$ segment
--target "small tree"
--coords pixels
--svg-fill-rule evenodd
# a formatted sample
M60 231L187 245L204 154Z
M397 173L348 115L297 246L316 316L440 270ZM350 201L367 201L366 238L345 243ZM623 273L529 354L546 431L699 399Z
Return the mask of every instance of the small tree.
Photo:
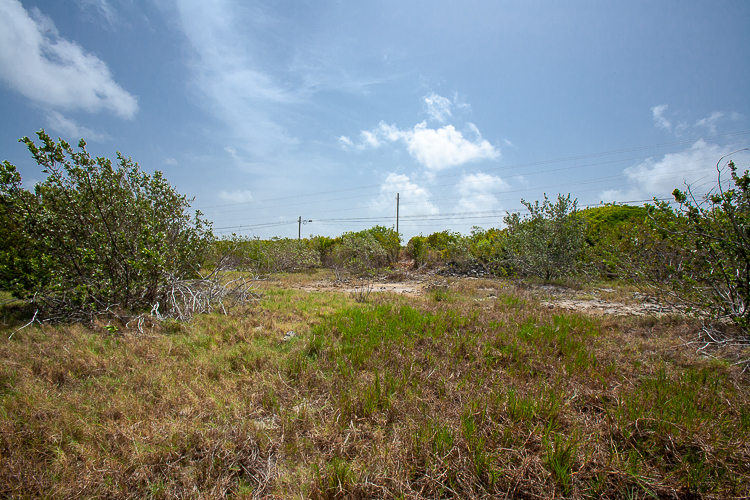
M726 163L731 177L725 189L722 185L720 165L723 158L716 164L719 174L717 186L700 199L695 198L689 186L684 192L676 188L673 192L674 199L680 204L678 211L685 223L665 227L672 235L674 243L685 249L677 278L672 281L672 288L679 297L688 302L698 304L716 315L728 318L747 333L750 328L750 174L747 169L742 175L738 174L736 164L731 160ZM673 210L664 203L657 206L661 216L669 216Z
M586 222L576 214L577 200L571 200L569 193L566 197L559 195L556 203L552 204L545 194L543 204L521 201L530 213L522 219L518 213L507 214L504 221L507 226L507 235L505 241L505 246L510 264L522 274L532 275L548 280L575 272L580 266L579 256L583 250L586 236Z
M32 297L39 307L67 319L89 317L109 309L137 311L170 301L170 283L198 277L213 240L210 224L197 211L192 218L187 212L191 201L174 189L158 171L153 176L145 173L132 160L117 153L118 163L116 167L106 158L91 158L82 139L77 152L64 140L56 143L42 130L37 134L42 143L39 147L28 136L21 139L46 174L46 180L36 185L33 193L20 188L20 175L7 160L2 166L2 217L11 224L2 229L2 239L12 241L2 253L1 286L20 297ZM11 279L16 271L23 280ZM17 255L20 250L28 252L25 257Z

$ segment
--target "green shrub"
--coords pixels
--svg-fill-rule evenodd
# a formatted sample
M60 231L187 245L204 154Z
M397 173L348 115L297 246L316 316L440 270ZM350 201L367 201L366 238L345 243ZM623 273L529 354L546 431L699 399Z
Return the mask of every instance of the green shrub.
M317 252L321 265L326 266L330 266L331 257L333 250L337 244L341 242L341 238L332 238L325 236L314 236L307 240L306 241L307 245L316 252Z
M469 245L467 239L457 232L453 232L447 230L433 233L426 237L421 235L417 236L411 238L407 245L407 253L410 258L414 259L416 267L426 266L431 267L442 264L453 262L461 266L467 265L472 259Z
M306 241L302 240L286 238L271 238L273 239L263 241L257 240L256 252L253 254L259 270L264 273L275 272L289 272L315 268L320 266L320 258L317 252L308 245Z
M675 200L681 205L675 211L666 203L657 203L654 209L654 220L659 229L667 233L672 248L677 247L678 251L672 251L675 256L670 284L673 292L682 300L712 312L714 316L728 318L747 333L750 329L750 227L750 173L747 169L742 175L738 175L736 165L730 160L727 164L731 179L725 188L720 179L715 188L699 199L694 196L689 186L685 192L675 188L673 192Z
M604 277L626 277L629 273L627 269L628 263L632 257L638 242L635 238L640 238L641 247L644 242L644 235L652 241L654 235L648 235L654 227L649 227L651 222L648 216L648 208L640 206L608 204L600 207L592 207L579 212L579 216L585 220L587 225L587 232L585 250L582 256L586 263ZM644 260L652 257L644 255ZM638 252L642 253L645 249L641 248Z
M576 208L577 200L571 200L568 194L566 198L559 194L556 203L552 204L545 195L542 205L537 200L534 204L521 200L529 212L527 216L522 217L517 213L509 214L503 219L507 226L506 246L509 263L521 274L536 276L548 280L572 274L581 269L580 257L584 249L586 234L586 221L578 216Z
M506 246L506 231L493 228L485 230L477 226L473 227L469 238L470 252L474 260L482 264L495 274L506 275L510 272L510 268L506 264L509 259L509 253Z
M401 246L401 236L393 229L378 225L361 232L371 234L384 250L385 250L389 265L398 261Z
M78 153L65 140L56 143L42 130L37 134L42 143L39 147L28 137L21 138L48 178L36 185L33 193L20 188L20 178L14 166L6 161L2 164L1 189L4 222L0 239L10 243L0 250L2 266L0 287L11 290L17 297L33 297L36 304L49 313L55 311L67 318L87 316L113 308L137 311L165 302L170 283L197 277L208 256L213 240L210 224L197 211L193 218L187 212L191 201L176 191L158 171L153 175L145 174L136 163L118 153L118 166L105 158L92 158L86 150L84 140L80 140ZM17 272L21 279L13 279L12 274Z
M355 233L345 233L341 238L341 243L335 246L332 253L332 265L339 275L341 271L347 271L354 274L362 274L372 270L386 266L389 262L388 253L372 234L366 231Z

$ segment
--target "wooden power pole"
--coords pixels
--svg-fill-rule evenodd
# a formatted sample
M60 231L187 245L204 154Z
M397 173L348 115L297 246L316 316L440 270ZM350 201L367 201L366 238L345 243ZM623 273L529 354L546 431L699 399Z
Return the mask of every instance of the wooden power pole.
M397 202L396 225L396 229L397 235L399 232L399 199L400 193L397 193Z

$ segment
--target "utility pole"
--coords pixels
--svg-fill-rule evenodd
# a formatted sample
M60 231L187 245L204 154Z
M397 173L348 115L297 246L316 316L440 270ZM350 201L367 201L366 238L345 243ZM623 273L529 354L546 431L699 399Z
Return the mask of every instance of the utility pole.
M301 240L301 225L313 222L313 220L303 220L300 215L298 222L298 240Z
M399 232L399 199L400 193L397 193L397 202L396 221L396 229L397 235Z

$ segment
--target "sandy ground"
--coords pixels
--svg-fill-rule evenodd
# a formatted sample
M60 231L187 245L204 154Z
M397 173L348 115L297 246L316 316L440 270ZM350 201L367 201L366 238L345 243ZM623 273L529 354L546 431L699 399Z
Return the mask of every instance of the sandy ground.
M542 307L580 312L593 315L634 316L655 316L680 313L679 309L673 306L658 303L654 298L635 292L626 298L627 302L607 300L606 295L612 295L613 289L595 289L585 292L558 286L530 286L524 290L537 296ZM318 281L302 285L297 288L311 293L329 291L338 291L353 294L365 292L374 293L391 293L412 296L424 295L432 287L450 287L448 279L433 275L411 275L407 280L394 282L382 279L372 281L358 280L349 280L341 282L332 280ZM483 296L475 300L488 301L494 300L503 289L508 290L509 284L500 280L483 280L482 286L475 289ZM461 280L474 280L478 278L465 277L450 279L452 286L460 285Z

